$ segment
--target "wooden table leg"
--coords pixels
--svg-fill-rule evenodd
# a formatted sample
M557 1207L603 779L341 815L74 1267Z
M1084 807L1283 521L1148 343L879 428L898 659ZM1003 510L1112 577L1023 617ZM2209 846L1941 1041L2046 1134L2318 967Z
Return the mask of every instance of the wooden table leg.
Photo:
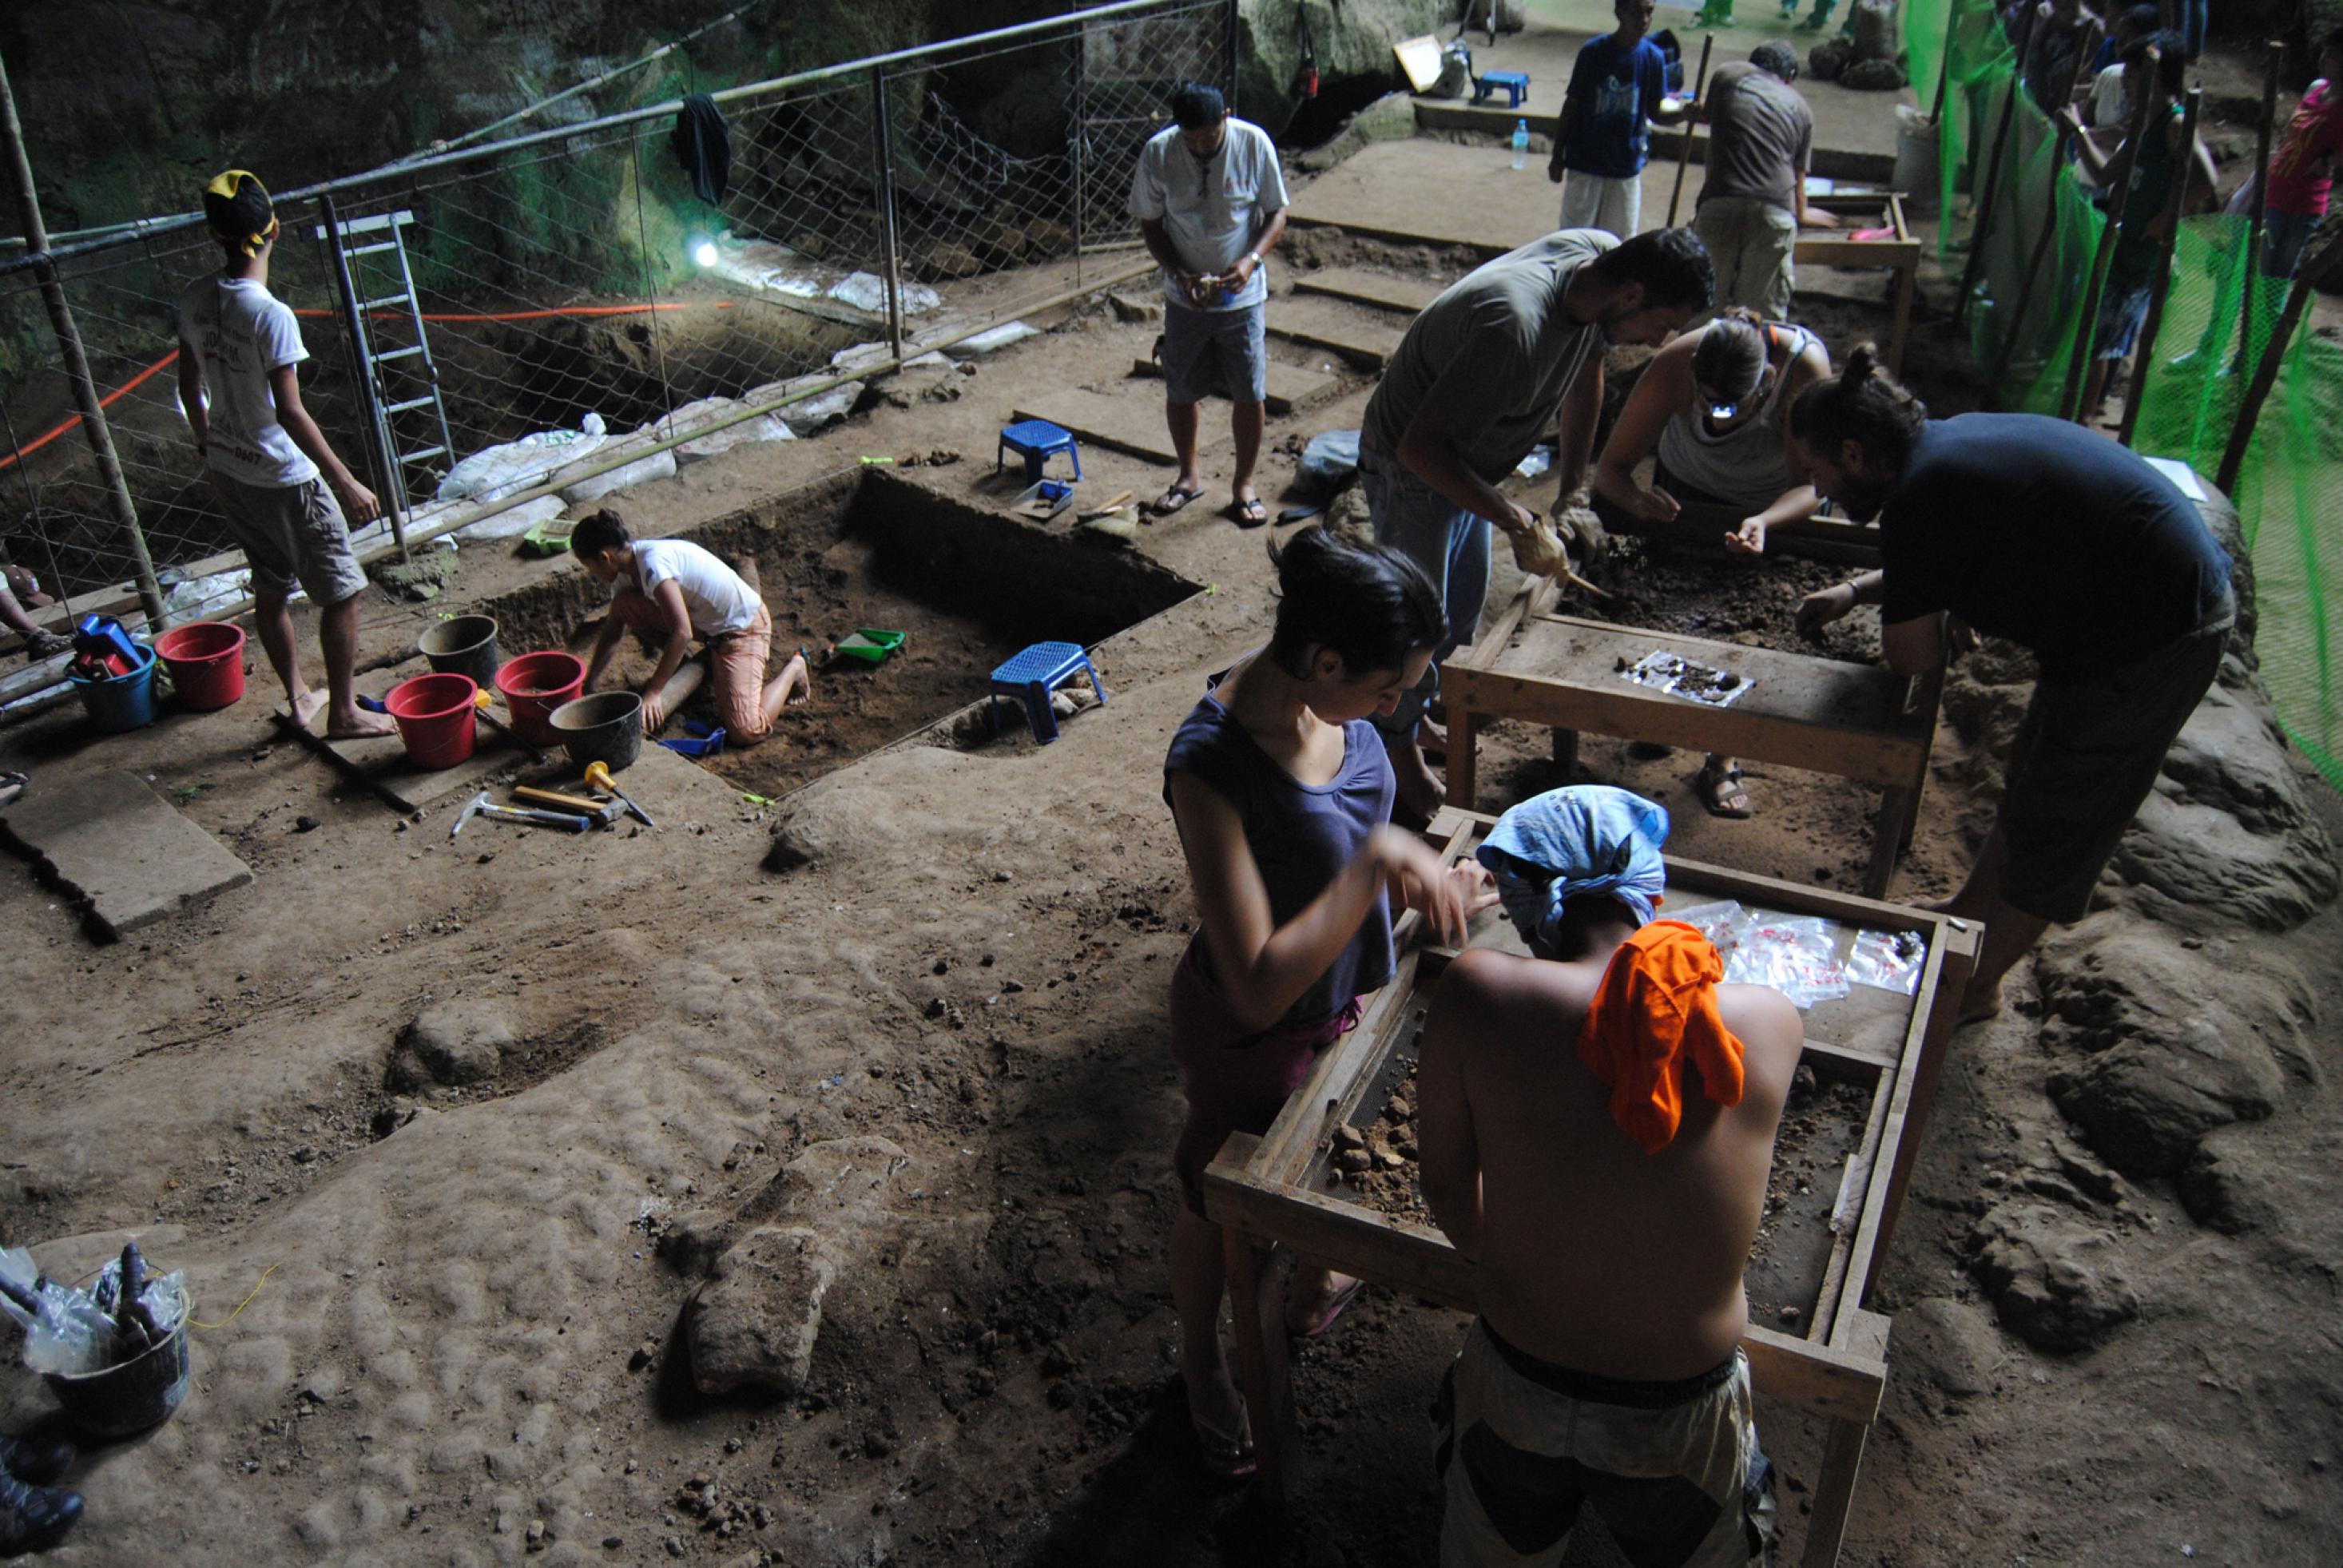
M1899 377L1916 284L1916 261L1898 268L1890 341L1887 360L1891 373Z
M1446 759L1446 803L1465 810L1473 810L1477 783L1477 737L1480 727L1479 715L1462 705L1450 707L1448 723L1448 749Z
M1574 729L1556 729L1551 731L1551 757L1560 772L1563 783L1571 783L1577 775L1579 732Z
M1821 1470L1815 1490L1802 1563L1805 1568L1834 1568L1838 1560L1868 1432L1868 1422L1836 1417L1831 1421Z
M1919 795L1918 789L1902 787L1885 787L1875 827L1875 842L1862 888L1865 897L1884 900L1916 820Z
M1292 1496L1297 1482L1299 1442L1292 1396L1287 1342L1279 1293L1262 1289L1274 1251L1234 1227L1223 1227L1223 1255L1230 1288L1240 1372L1264 1493L1271 1503L1282 1506Z

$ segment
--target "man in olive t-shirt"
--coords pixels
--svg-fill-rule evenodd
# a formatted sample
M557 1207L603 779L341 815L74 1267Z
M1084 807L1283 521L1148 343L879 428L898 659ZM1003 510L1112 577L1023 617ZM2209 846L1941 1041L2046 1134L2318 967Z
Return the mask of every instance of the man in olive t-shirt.
M1379 542L1407 553L1443 591L1450 628L1433 665L1392 716L1374 719L1392 755L1402 803L1427 819L1444 794L1425 761L1418 733L1426 703L1438 694L1437 660L1474 638L1490 576L1491 523L1514 536L1535 528L1538 517L1495 488L1551 427L1556 431L1562 498L1572 496L1584 478L1602 400L1602 352L1608 344L1659 344L1710 302L1714 277L1702 244L1688 229L1654 230L1622 242L1597 230L1561 230L1486 264L1444 291L1411 325L1369 403L1361 437L1361 479Z
M1712 74L1702 114L1710 126L1710 140L1693 226L1710 251L1717 276L1717 308L1746 307L1770 321L1787 318L1795 279L1793 255L1799 226L1834 227L1835 216L1806 207L1804 182L1812 161L1813 110L1792 86L1798 74L1795 53L1777 40L1754 49L1749 62L1723 65Z

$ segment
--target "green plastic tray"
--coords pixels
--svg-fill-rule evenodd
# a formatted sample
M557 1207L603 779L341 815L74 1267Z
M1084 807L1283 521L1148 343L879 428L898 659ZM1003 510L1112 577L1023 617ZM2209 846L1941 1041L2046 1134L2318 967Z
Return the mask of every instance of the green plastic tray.
M901 647L908 638L904 631L865 628L839 641L835 651L840 655L855 658L874 665L882 663Z

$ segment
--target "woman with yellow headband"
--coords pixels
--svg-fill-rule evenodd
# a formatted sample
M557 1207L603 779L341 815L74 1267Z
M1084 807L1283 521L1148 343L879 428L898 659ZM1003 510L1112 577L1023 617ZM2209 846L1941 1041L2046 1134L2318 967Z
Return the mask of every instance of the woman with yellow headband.
M391 720L357 708L352 677L364 573L350 545L345 516L363 524L381 515L377 498L338 458L301 401L297 367L307 356L294 313L267 290L268 265L279 227L266 188L249 171L228 170L209 183L203 196L206 219L224 256L221 271L188 285L180 300L178 372L182 407L230 528L253 569L256 632L299 722L309 726L323 709L329 737L353 739L394 735ZM321 694L306 685L298 661L288 601L296 579L319 608L328 690Z

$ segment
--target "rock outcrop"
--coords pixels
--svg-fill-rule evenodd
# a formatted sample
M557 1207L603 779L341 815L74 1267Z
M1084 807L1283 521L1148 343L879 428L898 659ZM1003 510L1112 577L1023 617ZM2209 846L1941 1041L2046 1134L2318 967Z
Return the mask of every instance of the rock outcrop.
M2065 1207L2020 1201L2004 1203L1984 1215L1971 1231L1972 1271L1993 1300L2001 1322L2037 1348L2056 1352L2082 1351L2100 1343L2119 1326L2139 1316L2140 1298L2125 1270L2118 1244L2113 1233L2089 1226Z
M2287 1095L2289 1077L2315 1074L2303 1030L2317 1019L2314 995L2298 969L2252 939L2184 940L2167 928L2128 913L2107 913L2046 942L2036 965L2046 1011L2040 1040L2060 1061L2048 1077L2051 1097L2110 1164L2130 1177L2169 1175L2179 1171L2203 1135L2220 1126L2269 1116Z

